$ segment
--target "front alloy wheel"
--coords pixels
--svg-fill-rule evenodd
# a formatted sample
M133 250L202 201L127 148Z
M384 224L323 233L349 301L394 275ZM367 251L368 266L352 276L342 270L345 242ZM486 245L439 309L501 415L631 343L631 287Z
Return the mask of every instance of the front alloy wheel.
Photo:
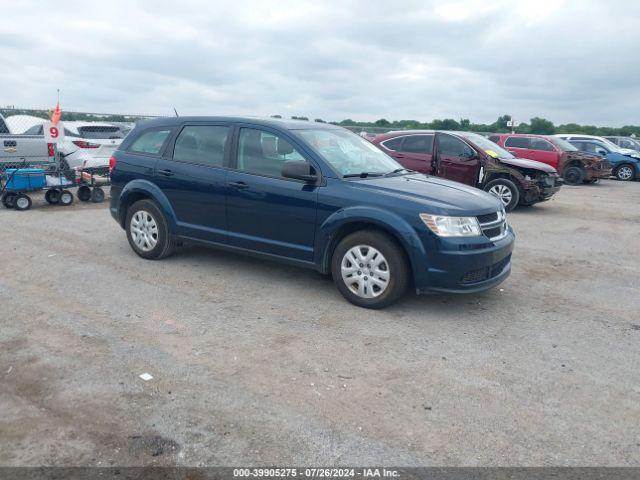
M508 212L514 209L518 204L520 200L520 193L517 186L510 179L504 178L499 178L489 182L485 185L484 190L496 197L501 201L506 211Z
M617 179L623 181L628 181L632 179L634 175L634 171L632 167L628 165L622 165L617 169L616 174Z
M353 294L365 299L379 297L388 287L390 276L389 266L385 257L376 249L368 245L358 245L348 250L344 256L341 263L341 273L343 281Z
M405 293L410 281L410 270L406 256L402 247L393 237L383 232L375 230L361 230L353 233L342 239L334 250L331 261L331 272L336 286L342 295L350 302L361 307L377 309L385 307L398 300Z

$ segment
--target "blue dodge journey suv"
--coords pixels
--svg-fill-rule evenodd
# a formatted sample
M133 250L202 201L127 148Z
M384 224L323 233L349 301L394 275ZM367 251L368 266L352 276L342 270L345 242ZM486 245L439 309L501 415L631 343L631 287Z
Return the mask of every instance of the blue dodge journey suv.
M417 291L475 292L496 286L509 275L514 236L499 200L487 193L458 183L409 171L366 140L342 128L326 124L270 119L215 117L178 117L139 122L110 160L112 182L110 213L124 229L132 249L142 258L159 259L169 255L176 242L191 241L308 267L330 275L345 299L361 307L382 308L399 299L410 285Z

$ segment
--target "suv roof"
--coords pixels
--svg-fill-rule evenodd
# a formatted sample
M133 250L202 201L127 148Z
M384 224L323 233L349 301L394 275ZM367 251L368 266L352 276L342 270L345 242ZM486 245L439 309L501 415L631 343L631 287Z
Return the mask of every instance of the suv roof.
M246 123L282 128L289 130L298 130L311 128L330 129L342 129L344 128L331 124L318 122L304 121L306 120L281 119L269 117L256 117L224 116L181 116L179 117L165 117L140 121L137 125L142 125L146 127L176 125L185 122L223 122Z

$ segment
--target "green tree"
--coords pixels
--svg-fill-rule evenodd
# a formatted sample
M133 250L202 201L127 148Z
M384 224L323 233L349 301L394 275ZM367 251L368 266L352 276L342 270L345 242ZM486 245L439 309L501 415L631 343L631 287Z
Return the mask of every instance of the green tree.
M530 121L530 133L537 134L551 135L555 133L555 128L554 124L550 121L543 118L537 117L533 117Z

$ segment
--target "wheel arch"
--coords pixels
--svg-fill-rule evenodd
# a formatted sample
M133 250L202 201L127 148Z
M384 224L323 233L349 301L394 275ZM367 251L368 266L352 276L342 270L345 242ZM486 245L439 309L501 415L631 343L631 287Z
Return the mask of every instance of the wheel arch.
M415 280L416 267L419 263L425 265L424 259L427 254L423 244L414 229L410 224L400 217L380 209L361 207L355 207L342 210L333 214L319 227L316 242L316 263L322 273L329 273L331 268L331 261L336 247L346 236L357 231L368 230L375 230L386 234L397 242L407 260L411 278Z
M134 180L126 185L121 192L118 207L118 221L122 228L125 228L125 224L128 208L139 200L148 199L154 201L165 216L168 225L171 231L174 231L176 226L176 220L174 212L165 194L154 184L148 181L142 180Z

